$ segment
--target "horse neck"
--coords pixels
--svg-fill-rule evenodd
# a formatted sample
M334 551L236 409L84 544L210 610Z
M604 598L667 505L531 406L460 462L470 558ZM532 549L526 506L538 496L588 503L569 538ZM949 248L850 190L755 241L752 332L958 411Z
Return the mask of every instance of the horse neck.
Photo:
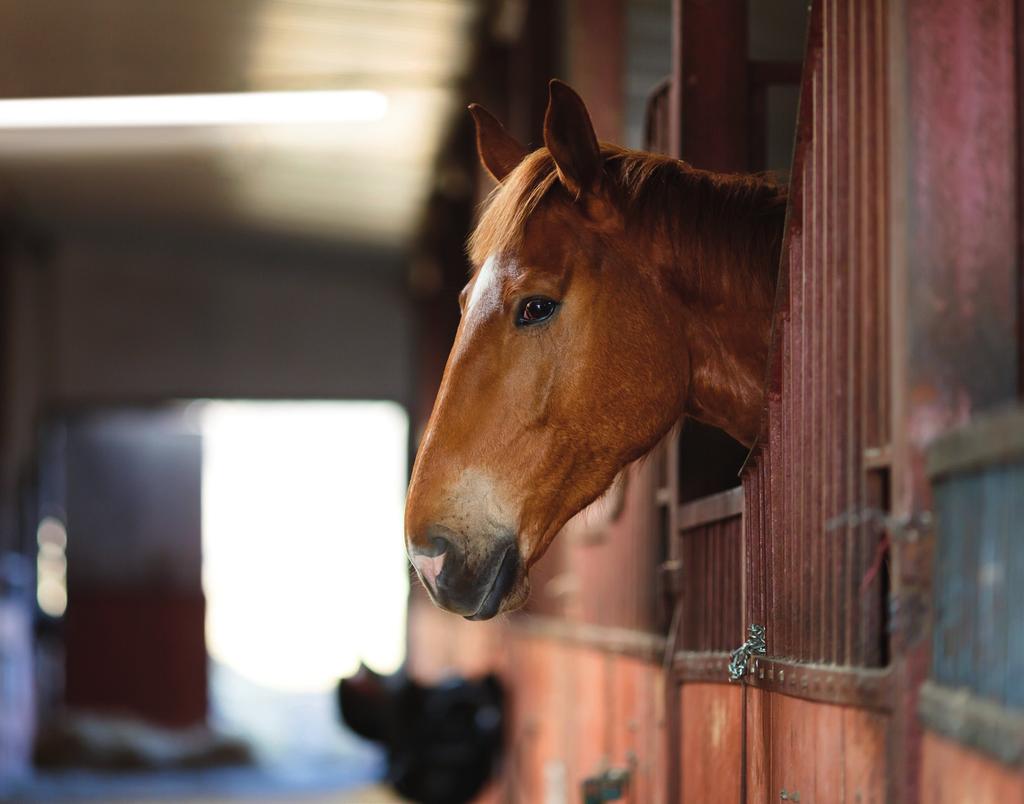
M694 182L682 208L690 211L687 222L675 235L675 271L684 313L684 336L690 360L685 414L724 430L747 446L755 441L760 425L768 353L770 346L774 292L784 214L784 198L774 186L750 177L730 177L692 171Z

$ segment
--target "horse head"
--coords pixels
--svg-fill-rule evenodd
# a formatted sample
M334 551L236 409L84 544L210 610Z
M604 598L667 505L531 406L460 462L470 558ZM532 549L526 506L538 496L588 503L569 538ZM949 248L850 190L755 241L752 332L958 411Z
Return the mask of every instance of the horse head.
M412 562L435 602L470 619L485 619L522 605L529 595L528 572L566 522L608 489L620 471L652 449L683 414L694 379L694 349L711 335L697 333L683 298L688 291L675 267L682 258L665 206L680 162L599 143L584 102L566 85L553 80L544 125L544 147L529 153L482 107L472 106L480 160L498 183L469 242L474 274L460 295L462 317L414 467L406 510L407 547Z

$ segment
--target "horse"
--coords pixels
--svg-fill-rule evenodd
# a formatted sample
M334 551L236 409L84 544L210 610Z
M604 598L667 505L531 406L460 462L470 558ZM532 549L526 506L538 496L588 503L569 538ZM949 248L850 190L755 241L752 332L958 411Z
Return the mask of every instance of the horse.
M467 244L473 273L459 297L462 316L415 462L408 492L405 520L407 554L434 603L469 620L484 620L522 606L529 596L529 571L568 520L602 495L625 468L645 455L687 415L720 428L748 447L759 433L786 201L786 188L765 176L715 174L669 157L599 143L584 101L566 83L551 81L541 147L529 153L485 108L471 104L480 161L497 183Z

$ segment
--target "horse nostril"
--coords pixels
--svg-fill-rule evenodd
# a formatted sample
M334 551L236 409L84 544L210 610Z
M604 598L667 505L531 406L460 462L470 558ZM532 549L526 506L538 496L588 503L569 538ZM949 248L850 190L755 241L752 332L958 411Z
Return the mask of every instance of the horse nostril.
M429 546L422 548L417 548L418 553L428 556L439 556L449 551L451 545L448 539L442 536L431 536Z
M446 556L452 544L442 536L433 536L428 545L415 547L411 559L413 564L421 576L432 590L437 591L437 578L441 574Z

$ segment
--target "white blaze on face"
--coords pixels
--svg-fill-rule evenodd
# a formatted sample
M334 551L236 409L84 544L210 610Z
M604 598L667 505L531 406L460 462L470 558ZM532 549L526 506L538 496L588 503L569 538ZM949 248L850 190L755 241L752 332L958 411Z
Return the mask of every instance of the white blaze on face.
M476 469L464 469L447 491L449 503L444 524L470 539L495 535L501 532L515 530L518 518L514 509L504 498L492 477Z
M493 295L490 291L496 288L498 283L498 274L495 257L491 255L485 261L481 267L474 281L473 289L468 302L466 312L470 313L484 298Z

